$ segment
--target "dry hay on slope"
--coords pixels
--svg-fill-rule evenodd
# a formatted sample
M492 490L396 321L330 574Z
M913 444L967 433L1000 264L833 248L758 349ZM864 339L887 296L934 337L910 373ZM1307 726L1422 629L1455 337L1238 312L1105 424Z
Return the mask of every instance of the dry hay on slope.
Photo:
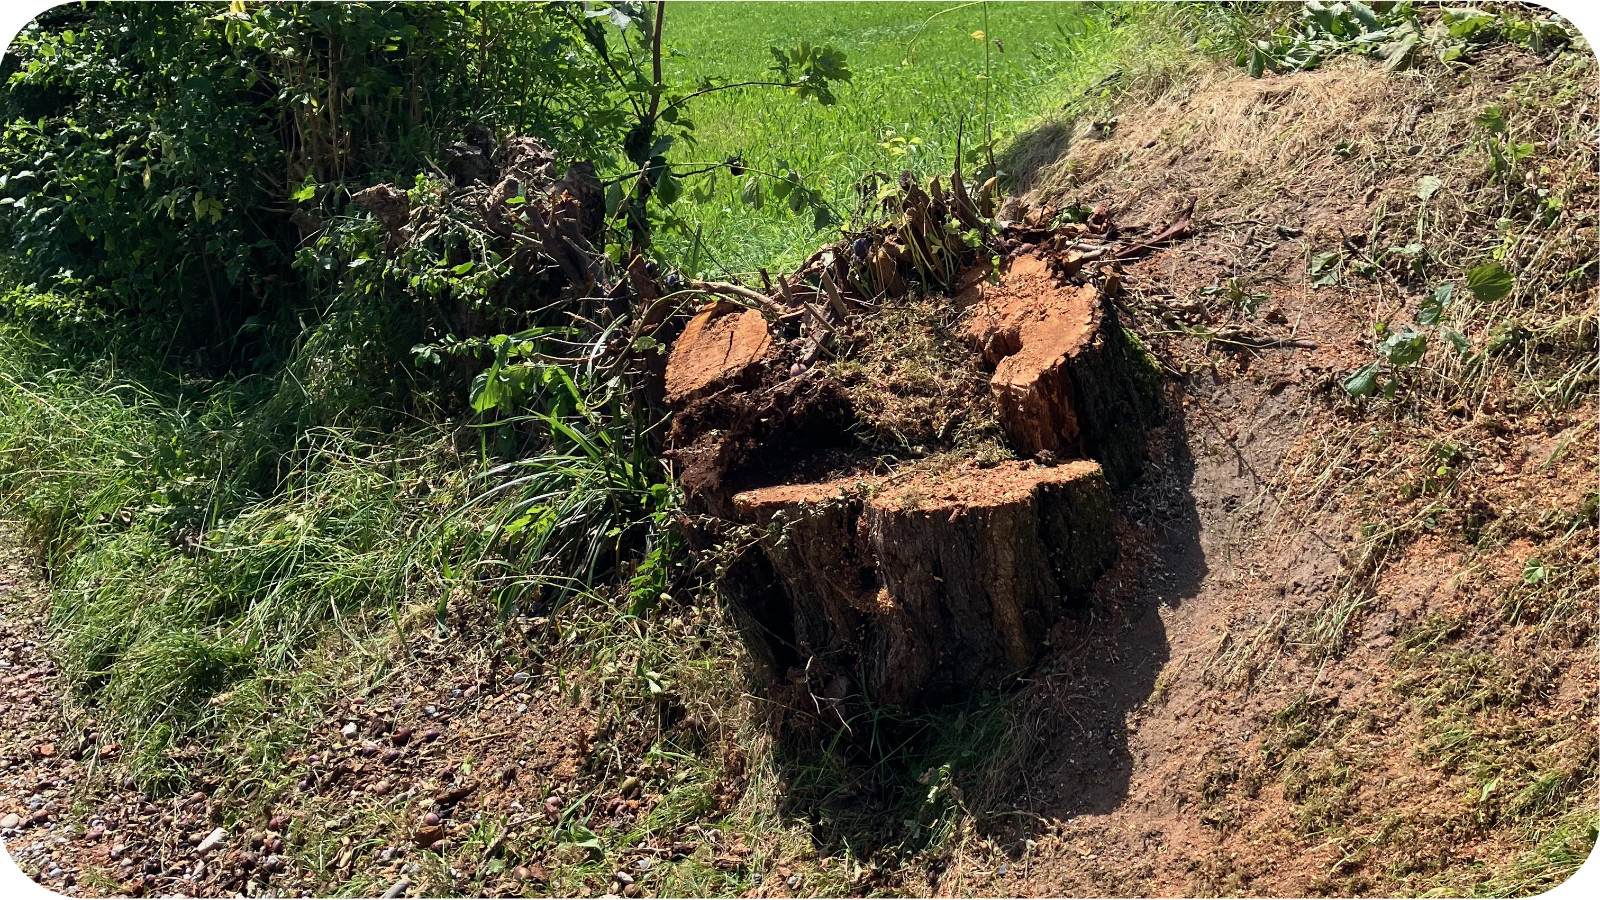
M1022 784L994 799L1021 812L988 819L989 839L1010 861L969 843L937 885L944 893L1123 894L1243 892L1261 894L1527 891L1587 854L1595 795L1595 60L1565 55L1551 64L1507 48L1458 73L1434 68L1386 76L1360 60L1260 81L1220 68L1135 88L1109 135L1084 137L1052 164L1027 173L1020 208L1109 207L1119 221L1157 228L1194 198L1196 237L1128 267L1123 313L1178 382L1171 400L1181 414L1154 443L1152 477L1128 496L1124 561L1100 583L1108 622L1097 635L1056 655L1015 714L1035 739ZM1463 355L1435 328L1424 360L1401 373L1395 398L1351 399L1338 384L1375 355L1375 323L1416 324L1420 300L1444 280L1457 286L1441 323L1467 339ZM1501 105L1513 140L1534 146L1510 177L1490 179L1487 133L1473 117ZM1464 271L1497 255L1518 283L1509 297L1480 302L1466 290ZM1307 267L1322 253L1338 253L1334 284L1314 286ZM1418 181L1431 175L1440 184L1423 209ZM1422 243L1421 271L1398 249Z

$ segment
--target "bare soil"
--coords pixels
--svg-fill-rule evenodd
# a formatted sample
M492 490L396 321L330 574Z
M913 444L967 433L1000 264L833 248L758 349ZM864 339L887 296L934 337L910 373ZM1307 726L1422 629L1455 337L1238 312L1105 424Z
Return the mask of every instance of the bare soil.
M1557 411L1513 400L1512 378L1500 375L1477 405L1421 402L1393 416L1356 406L1336 384L1372 356L1373 322L1402 320L1424 285L1346 277L1330 288L1311 285L1307 261L1325 247L1354 255L1390 209L1415 220L1417 178L1439 172L1456 188L1438 227L1459 230L1473 173L1452 169L1471 111L1508 94L1534 63L1511 52L1460 76L1390 76L1355 62L1318 72L1258 79L1213 72L1124 111L1111 136L1071 147L1024 200L1039 207L1107 205L1118 219L1153 232L1196 197L1195 236L1128 266L1124 312L1170 375L1171 420L1152 444L1151 476L1124 496L1123 562L1099 584L1106 617L1045 666L1027 703L1038 752L990 812L1011 823L972 841L957 863L928 886L943 895L1390 895L1423 891L1470 892L1477 877L1510 870L1535 837L1554 827L1527 795L1496 799L1508 782L1559 784L1581 808L1595 803L1595 421L1592 401ZM1571 555L1574 604L1560 627L1505 615L1529 559ZM1429 505L1430 446L1471 446L1448 500ZM1551 300L1550 321L1574 306L1594 315L1594 287ZM1261 300L1251 316L1225 290L1234 277Z

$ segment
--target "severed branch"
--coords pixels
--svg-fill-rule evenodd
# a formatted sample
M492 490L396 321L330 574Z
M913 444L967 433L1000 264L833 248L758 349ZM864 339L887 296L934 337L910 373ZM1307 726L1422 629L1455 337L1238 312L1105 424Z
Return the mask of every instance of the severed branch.
M743 286L722 282L715 282L692 280L688 283L692 288L709 293L730 297L759 310L770 319L776 319L782 316L784 311L768 297Z
M1149 240L1112 252L1108 258L1118 260L1135 258L1148 252L1169 241L1190 236L1193 232L1192 214L1197 200L1191 197L1182 213L1164 230Z

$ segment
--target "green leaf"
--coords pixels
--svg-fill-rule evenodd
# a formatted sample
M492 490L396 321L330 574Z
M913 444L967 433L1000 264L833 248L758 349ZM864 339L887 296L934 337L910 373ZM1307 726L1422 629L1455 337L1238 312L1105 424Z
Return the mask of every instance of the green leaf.
M1474 119L1475 124L1493 133L1504 133L1507 129L1502 105L1491 105L1482 110Z
M1360 25L1364 31L1371 31L1376 30L1381 26L1378 17L1370 7L1358 0L1350 0L1348 7L1352 16Z
M1549 570L1546 564L1539 558L1530 558L1525 565L1523 572L1523 579L1525 584L1530 586L1538 584L1546 580L1549 576Z
M475 264L473 260L469 260L452 268L451 271L457 275L462 275L466 274L472 270Z
M1419 199L1425 202L1431 198L1439 189L1442 185L1442 180L1435 175L1427 175L1418 179L1416 186L1416 194Z
M1340 253L1331 251L1318 254L1313 257L1308 270L1314 286L1328 286L1339 283L1339 264L1342 258Z
M1394 366L1408 366L1420 360L1425 353L1427 344L1427 335L1408 329L1390 334L1378 347L1379 354Z
M1465 357L1471 353L1472 346L1469 340L1464 336L1453 329L1445 328L1441 330L1442 335L1450 342L1459 355Z
M1423 301L1419 310L1418 321L1421 325L1434 325L1439 322L1453 294L1454 283L1446 283L1439 286L1427 297Z
M666 205L672 205L682 194L681 181L668 172L663 174L656 187L656 192L661 202Z
M1416 34L1409 34L1404 37L1386 42L1379 46L1377 53L1384 61L1382 69L1386 72L1392 72L1407 68L1411 63L1419 40Z
M313 183L306 183L291 194L290 199L297 202L302 202L312 200L316 195L316 185Z
M1491 303L1501 300L1510 294L1515 286L1514 280L1501 264L1495 261L1486 261L1469 271L1467 277L1467 286L1477 300L1484 302Z
M1372 395L1376 389L1377 380L1379 373L1380 363L1372 362L1359 368L1344 380L1342 384L1343 389L1352 396L1360 397Z
M1268 57L1258 48L1253 46L1248 49L1247 66L1248 74L1253 78L1261 78L1268 67Z
M764 198L760 179L751 178L744 181L740 191L741 202L757 211L761 210L764 204Z

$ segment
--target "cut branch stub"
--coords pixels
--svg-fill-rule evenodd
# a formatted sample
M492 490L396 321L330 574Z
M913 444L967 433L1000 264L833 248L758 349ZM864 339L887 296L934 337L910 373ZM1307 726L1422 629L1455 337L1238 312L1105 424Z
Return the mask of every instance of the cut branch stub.
M1106 296L1093 285L1074 285L1057 274L1046 258L1030 255L1012 259L996 285L982 285L966 325L966 334L994 369L991 383L1000 422L1018 453L1031 456L1043 453L1059 458L1088 457L1102 462L1113 484L1125 484L1138 476L1145 453L1145 431L1156 416L1156 399L1140 388L1138 362Z
M674 345L666 370L666 399L669 404L680 407L699 397L737 381L770 355L773 345L765 317L758 310L741 308L731 303L713 303L692 318Z

